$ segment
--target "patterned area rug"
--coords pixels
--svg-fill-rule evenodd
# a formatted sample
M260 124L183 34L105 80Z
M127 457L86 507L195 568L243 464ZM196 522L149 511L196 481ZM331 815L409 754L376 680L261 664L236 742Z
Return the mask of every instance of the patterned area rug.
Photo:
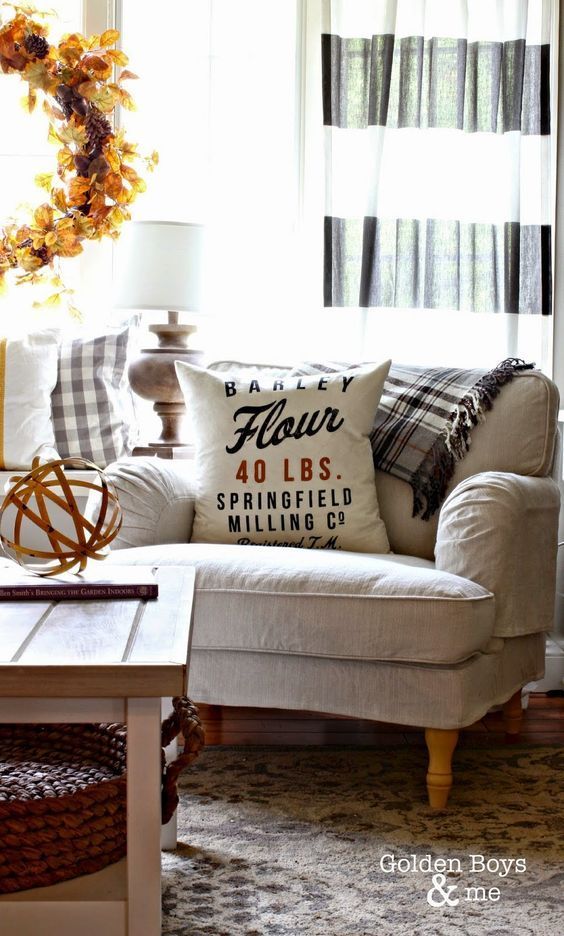
M564 749L514 746L496 749L463 748L457 752L451 809L434 815L425 804L425 749L401 748L368 750L208 748L182 781L179 848L163 857L163 933L173 936L359 936L430 934L441 936L556 936L564 933L564 796Z

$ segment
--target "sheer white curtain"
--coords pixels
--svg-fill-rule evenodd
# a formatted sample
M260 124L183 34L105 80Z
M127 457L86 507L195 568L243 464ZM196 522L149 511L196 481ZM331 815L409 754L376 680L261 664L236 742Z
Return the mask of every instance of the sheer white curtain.
M490 315L440 309L323 308L323 218L325 211L325 171L321 54L322 33L327 30L328 0L244 0L170 0L166 8L166 22L172 23L183 54L155 54L154 21L135 0L122 0L123 44L142 80L132 85L139 111L124 116L131 137L148 149L159 148L162 161L145 194L135 205L137 218L204 222L208 228L207 324L200 326L201 343L209 357L290 361L297 358L326 357L345 359L392 357L398 361L486 367L513 353L550 368L552 321L546 316ZM397 8L424 8L422 35L459 36L462 0L416 0L408 4L398 1ZM388 0L357 0L341 4L348 17L356 11L362 23ZM348 161L346 147L340 152L350 198L357 191L360 177L352 152ZM398 181L407 196L420 203L416 174L397 163ZM514 14L525 0L508 0L493 4L471 0L475 9L494 6L499 16ZM448 202L440 186L436 190L443 206Z
M143 77L135 86L138 111L124 116L131 137L160 152L160 163L143 198L136 205L136 218L204 222L207 232L206 307L209 317L199 324L201 345L210 357L266 358L291 356L294 342L287 321L300 290L296 280L296 240L298 208L296 78L296 3L291 0L273 0L267 4L257 0L170 0L165 17L173 26L183 54L161 56L152 54L154 25L134 0L123 0L123 43Z
M548 85L550 44L554 35L556 4L545 0L505 0L491 4L476 0L361 0L319 0L318 9L323 37L323 69L325 157L325 302L331 306L366 306L363 354L371 357L381 352L401 361L487 366L509 355L524 356L550 372L551 362L550 228L554 202Z

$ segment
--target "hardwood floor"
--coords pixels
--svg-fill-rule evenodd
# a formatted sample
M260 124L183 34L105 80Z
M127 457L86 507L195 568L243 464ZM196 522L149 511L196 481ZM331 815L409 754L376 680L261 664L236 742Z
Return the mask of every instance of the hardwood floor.
M206 745L274 745L357 746L424 745L423 732L410 727L386 724L331 715L267 709L223 707L201 704L199 708L206 733ZM524 711L523 730L518 739L519 743L542 744L564 744L564 698L539 693L529 695L528 708ZM494 746L508 743L502 724L501 712L491 712L484 718L461 732L460 744L474 746Z

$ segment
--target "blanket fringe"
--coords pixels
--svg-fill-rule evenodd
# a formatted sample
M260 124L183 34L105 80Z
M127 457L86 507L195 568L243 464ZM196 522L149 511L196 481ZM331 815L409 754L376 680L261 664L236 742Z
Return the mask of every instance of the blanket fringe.
M439 509L458 463L469 450L471 442L471 432L474 427L485 420L485 413L491 409L494 401L503 386L512 380L517 372L533 369L535 365L516 358L507 358L493 369L482 376L468 393L459 401L449 417L448 424L438 437L411 479L411 485L413 492L413 517L420 515L422 520L428 520Z

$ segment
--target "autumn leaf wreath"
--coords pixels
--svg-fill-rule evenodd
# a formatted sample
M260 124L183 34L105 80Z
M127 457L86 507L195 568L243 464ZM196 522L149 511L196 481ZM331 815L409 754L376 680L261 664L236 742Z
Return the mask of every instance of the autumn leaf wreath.
M0 289L5 285L6 275L12 270L17 284L49 281L55 290L46 303L56 305L67 292L56 265L57 259L76 256L83 251L82 241L118 237L122 223L130 218L129 207L139 193L145 191L146 183L131 163L138 160L151 172L158 161L158 153L145 156L137 152L137 146L127 140L123 130L113 130L111 119L117 105L134 110L133 99L122 83L138 76L125 68L129 59L122 50L114 47L120 35L114 28L88 38L78 33L66 34L57 45L48 43L47 15L27 5L3 4L11 7L15 16L0 28L0 67L5 74L18 73L29 89L21 102L30 113L35 109L39 98L49 119L48 139L58 147L56 173L41 173L35 177L36 184L49 193L49 199L31 212L28 222L13 220L0 227Z

